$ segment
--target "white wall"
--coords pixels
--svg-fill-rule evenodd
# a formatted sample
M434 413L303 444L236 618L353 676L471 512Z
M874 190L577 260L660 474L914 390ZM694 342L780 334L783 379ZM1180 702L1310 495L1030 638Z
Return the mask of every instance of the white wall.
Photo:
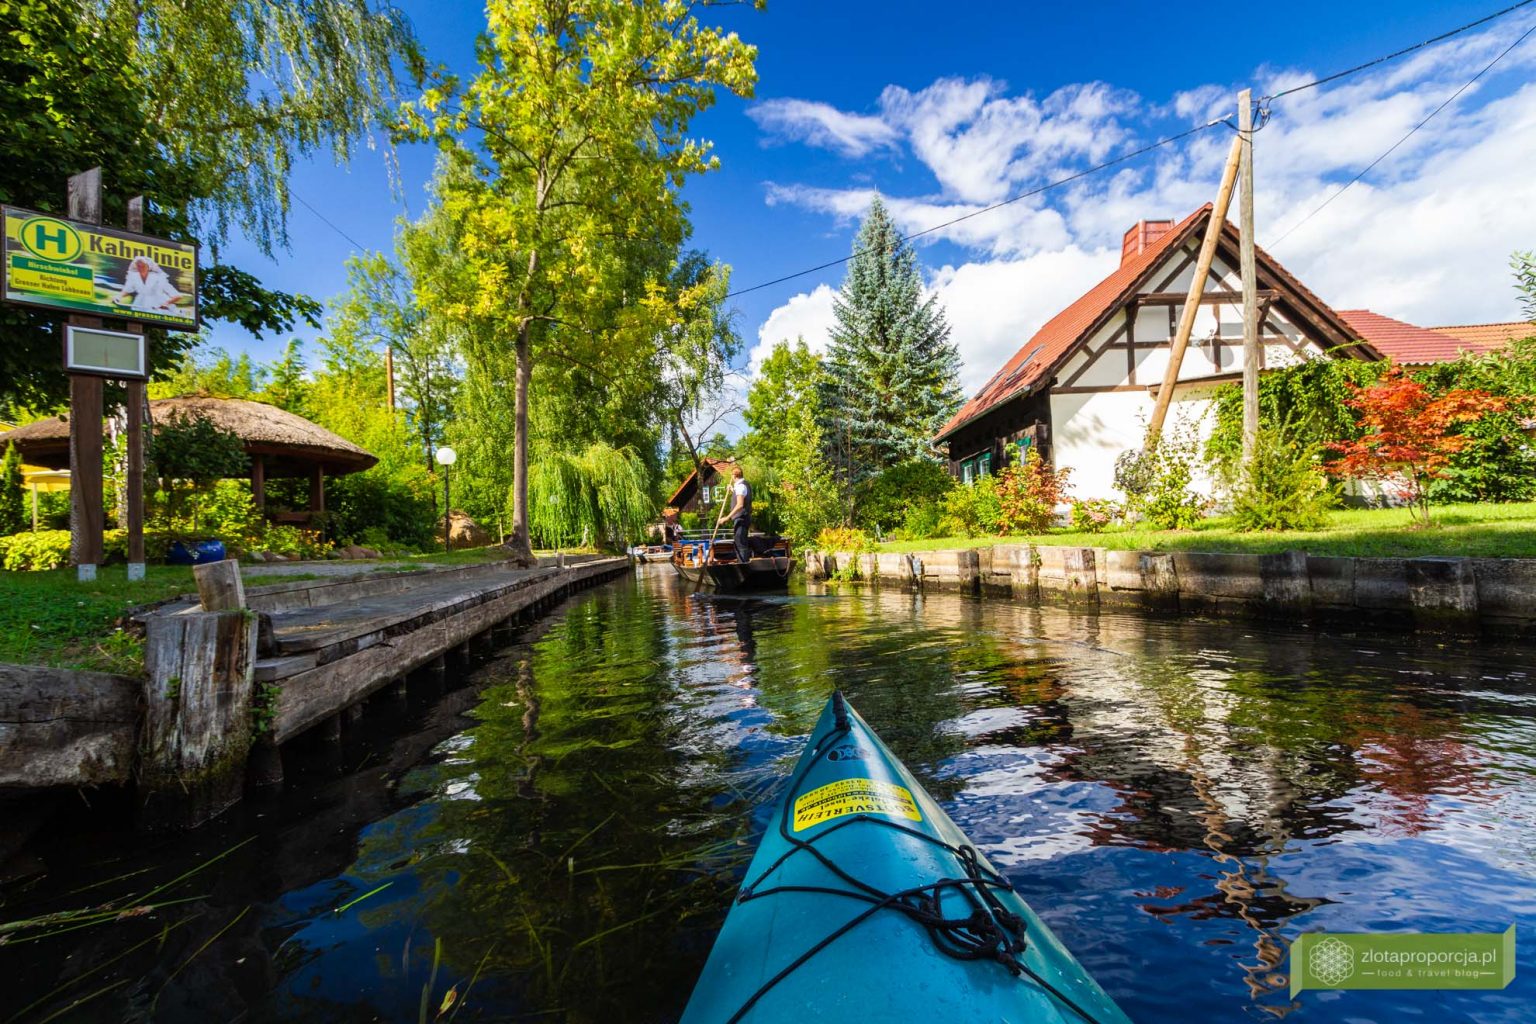
M1155 400L1146 386L1160 383L1169 363L1171 335L1167 307L1151 306L1139 310L1134 329L1136 342L1163 342L1163 348L1136 350L1135 386L1132 390L1051 394L1052 445L1057 469L1071 469L1071 497L1124 499L1113 483L1116 460L1125 450L1141 448ZM1219 304L1199 308L1180 370L1181 385L1176 389L1164 430L1165 436L1188 424L1202 447L1215 425L1211 396L1218 384L1200 384L1200 379L1240 372L1242 365L1242 314L1238 304ZM1131 384L1124 350L1106 351L1075 380L1070 379L1088 362L1084 350L1095 348L1124 325L1125 313L1119 312L1065 362L1055 377L1073 387L1121 388ZM1267 336L1277 331L1293 341L1303 341L1310 356L1322 357L1323 348L1276 310L1271 310L1265 330ZM1238 269L1217 258L1206 286L1208 291L1237 291L1240 287ZM1302 359L1281 339L1265 340L1264 363L1266 368L1291 365ZM1163 271L1153 274L1146 290L1187 291L1194 269L1188 266L1169 284L1162 284ZM1215 489L1201 462L1197 463L1196 489L1210 495ZM1181 257L1177 252L1166 259L1165 268Z

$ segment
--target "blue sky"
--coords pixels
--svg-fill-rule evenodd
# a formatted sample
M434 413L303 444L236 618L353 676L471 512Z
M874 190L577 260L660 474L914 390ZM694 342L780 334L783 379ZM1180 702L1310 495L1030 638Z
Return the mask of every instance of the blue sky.
M705 13L760 47L758 96L747 102L728 97L696 122L696 134L714 140L723 169L688 185L697 245L735 268L733 283L742 288L847 254L859 212L874 189L887 196L902 227L915 231L1231 110L1233 93L1246 83L1262 94L1400 48L1491 12L1500 0L1339 4L1306 0L1243 12L1225 4L809 2L771 0L766 14L735 6ZM1369 177L1280 245L1276 255L1338 309L1363 306L1425 324L1515 319L1517 310L1505 263L1514 248L1536 248L1536 41L1535 34ZM927 279L949 312L970 388L990 374L1041 322L1114 267L1120 233L1140 217L1180 217L1211 197L1230 135L1219 128L1118 169L945 231L919 247ZM1377 155L1536 21L1536 5L1397 63L1275 103L1274 120L1256 141L1259 240L1267 243ZM382 153L362 151L346 169L322 157L298 168L292 185L335 229L297 201L290 216L294 248L269 262L244 239L232 239L224 255L276 286L330 299L344 287L343 262L355 244L387 249L398 216L422 211L433 153L418 146L397 151L402 186L393 192ZM821 346L840 267L736 299L746 373L768 343L796 333ZM432 59L469 75L483 10L470 0L404 1L403 6ZM216 324L212 343L269 359L285 339L255 340Z

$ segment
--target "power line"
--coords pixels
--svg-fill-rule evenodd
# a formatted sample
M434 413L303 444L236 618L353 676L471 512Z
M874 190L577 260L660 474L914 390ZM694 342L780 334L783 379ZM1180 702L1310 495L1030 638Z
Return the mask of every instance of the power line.
M1350 180L1266 247L1272 249L1329 205L1397 149L1479 80L1505 57L1536 31L1536 25L1532 25L1518 38L1436 108Z
M1495 20L1532 3L1536 0L1520 0L1520 2L1419 43L1355 66L1282 91L1264 99L1274 100L1337 80L1389 61L1455 36L1473 28Z
M1052 181L986 207L965 214L902 237L901 241L909 241L1018 202L1124 162L1211 128L1226 123L1225 119L1218 119L1162 139L1104 162ZM847 263L865 253L863 249L848 255L762 283L728 293L724 298L729 299Z
M366 252L371 250L359 242L340 228L290 187L288 191L290 195L321 221L359 250Z

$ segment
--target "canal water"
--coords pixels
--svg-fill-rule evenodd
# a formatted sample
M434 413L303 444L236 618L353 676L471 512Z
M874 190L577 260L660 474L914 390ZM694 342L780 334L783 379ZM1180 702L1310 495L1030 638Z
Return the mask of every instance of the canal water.
M664 566L574 597L549 620L474 669L462 688L371 707L339 746L293 750L283 796L251 801L193 837L137 838L82 808L10 865L0 920L47 922L0 932L1 1021L483 1021L670 1022L679 1016L776 796L829 693L839 687L1135 1021L1530 1021L1536 1012L1536 759L1536 648L1528 644L1043 608L941 595L849 589L744 599L686 593ZM1288 996L1286 944L1304 931L1498 931L1519 924L1519 977L1503 992L1309 992Z

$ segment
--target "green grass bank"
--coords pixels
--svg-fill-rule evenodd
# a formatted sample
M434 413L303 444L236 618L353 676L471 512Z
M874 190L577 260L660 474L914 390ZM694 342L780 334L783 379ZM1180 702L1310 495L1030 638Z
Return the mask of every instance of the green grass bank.
M1446 505L1435 508L1431 526L1416 528L1407 509L1355 509L1334 511L1329 527L1314 531L1239 532L1226 517L1213 517L1186 531L1171 531L1119 525L1097 533L1063 530L1031 535L931 538L919 541L888 542L878 546L880 551L913 552L1022 543L1155 551L1201 551L1264 554L1297 549L1318 555L1380 557L1450 556L1536 558L1536 503Z

